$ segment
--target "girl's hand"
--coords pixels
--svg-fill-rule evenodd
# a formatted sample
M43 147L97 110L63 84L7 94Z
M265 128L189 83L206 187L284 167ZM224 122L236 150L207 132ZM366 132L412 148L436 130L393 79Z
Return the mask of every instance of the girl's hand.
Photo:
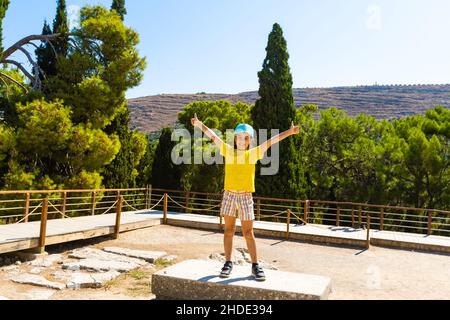
M191 119L191 122L194 127L201 127L202 123L198 118L196 112L194 118Z
M292 122L291 130L290 128L292 134L295 135L300 133L300 129L299 127L294 125L294 122Z

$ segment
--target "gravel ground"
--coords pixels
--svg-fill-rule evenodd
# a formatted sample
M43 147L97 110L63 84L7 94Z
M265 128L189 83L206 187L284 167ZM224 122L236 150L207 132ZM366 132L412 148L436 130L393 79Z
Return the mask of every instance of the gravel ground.
M257 238L259 258L283 271L295 272L327 276L332 279L332 293L329 298L334 300L345 299L353 300L378 299L450 299L450 255L426 253L373 247L369 250L328 246L263 238ZM165 251L169 254L178 256L177 262L187 259L206 259L213 253L222 253L223 234L215 232L167 226L158 226L122 234L118 240L107 238L78 242L46 248L51 253L61 253L65 255L72 249L87 246L98 248L111 246L142 250ZM108 288L96 289L66 290L54 292L44 289L39 289L26 285L15 284L8 280L8 272L0 271L0 295L12 299L150 299L154 297L149 290L144 288L149 285L151 276L147 275L138 281L132 277L125 275ZM234 248L246 248L245 240L237 233L234 243Z

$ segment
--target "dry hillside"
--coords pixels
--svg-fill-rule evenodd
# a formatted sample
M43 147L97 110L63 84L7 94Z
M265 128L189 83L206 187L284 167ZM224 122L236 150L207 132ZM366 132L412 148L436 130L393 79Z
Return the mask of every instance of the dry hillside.
M446 85L377 86L342 87L330 88L316 88L294 89L294 96L296 107L309 103L319 104L320 110L335 106L346 111L348 115L353 116L362 113L371 115L379 119L387 119L403 117L416 114L420 114L439 105L450 108L450 84ZM246 92L234 95L224 94L194 94L190 95L170 94L143 97L128 100L132 119L131 128L148 133L158 131L164 127L174 125L177 120L177 114L190 102L203 100L208 101L227 99L233 102L242 101L251 104L258 100L258 92Z

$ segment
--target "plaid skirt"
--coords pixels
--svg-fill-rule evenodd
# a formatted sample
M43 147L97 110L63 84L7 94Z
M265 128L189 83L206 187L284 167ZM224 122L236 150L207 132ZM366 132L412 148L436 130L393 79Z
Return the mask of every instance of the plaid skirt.
M252 193L239 193L233 192L226 190L224 193L221 208L221 216L229 216L238 218L242 221L255 221L254 208L254 203Z

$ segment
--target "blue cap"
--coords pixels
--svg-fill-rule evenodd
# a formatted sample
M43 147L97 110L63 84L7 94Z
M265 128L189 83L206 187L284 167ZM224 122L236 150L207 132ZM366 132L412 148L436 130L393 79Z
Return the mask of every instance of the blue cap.
M254 138L255 134L255 130L254 129L251 125L245 124L240 124L236 127L235 131L235 135L242 133L244 133L249 134L251 138Z

